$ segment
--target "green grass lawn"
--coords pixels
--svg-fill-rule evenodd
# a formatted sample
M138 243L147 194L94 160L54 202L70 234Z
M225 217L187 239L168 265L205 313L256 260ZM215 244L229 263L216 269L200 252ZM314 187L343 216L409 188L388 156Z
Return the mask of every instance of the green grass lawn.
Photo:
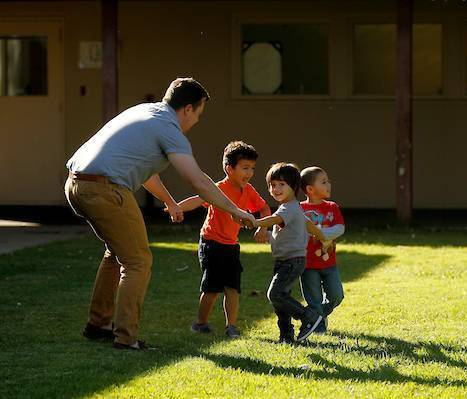
M108 344L87 341L79 335L86 320L90 290L103 247L94 237L49 245L0 256L0 398L7 398L275 398L467 398L467 355L466 290L467 240L465 232L387 231L347 232L338 247L338 257L346 296L342 304L330 317L329 334L322 336L311 336L306 345L292 346L276 343L278 333L272 309L265 296L272 268L269 246L252 243L250 234L242 234L242 260L244 267L239 326L243 334L241 339L229 342L223 334L223 312L219 301L212 315L213 334L200 336L190 332L189 328L196 315L200 272L197 260L197 229L164 229L151 235L155 261L142 322L141 337L155 346L156 350L141 353L115 350Z

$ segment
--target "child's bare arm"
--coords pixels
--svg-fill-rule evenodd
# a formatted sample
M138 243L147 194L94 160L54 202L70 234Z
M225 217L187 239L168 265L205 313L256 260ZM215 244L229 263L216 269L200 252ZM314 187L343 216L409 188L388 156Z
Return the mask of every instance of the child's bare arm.
M263 218L271 215L271 211L269 206L266 203L264 206L259 212L260 217Z
M332 248L334 244L334 241L332 240L325 240L327 241L322 241L322 251L325 253L327 253L329 248Z
M254 234L254 238L256 242L261 243L267 243L268 241L268 234L267 227L258 227L255 232ZM268 205L266 203L265 205L259 212L261 218L263 218L271 215L271 211Z
M179 202L178 205L182 210L184 212L193 210L201 206L205 202L201 197L197 195L198 196L193 196L185 199Z
M326 240L325 237L319 227L314 224L311 220L307 220L306 223L307 230L310 235L314 235L319 241L324 241Z
M275 215L271 215L256 220L258 228L259 227L267 227L265 228L271 227L277 224L277 225L281 225L284 223L282 218L279 216Z

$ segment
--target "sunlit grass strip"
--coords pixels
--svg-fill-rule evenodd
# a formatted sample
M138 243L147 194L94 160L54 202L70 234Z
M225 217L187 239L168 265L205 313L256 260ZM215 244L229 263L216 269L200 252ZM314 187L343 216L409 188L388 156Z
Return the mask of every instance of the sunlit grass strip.
M197 257L197 233L156 234L152 241L155 261L142 322L142 337L155 345L157 350L144 353L116 352L110 345L88 342L78 334L86 318L90 289L103 246L91 239L50 245L0 257L0 343L2 368L0 397L31 398L69 397L78 398L371 398L465 398L467 378L466 318L465 314L467 247L460 245L465 235L417 232L399 233L378 231L364 234L348 233L337 249L346 298L330 319L329 335L311 337L305 346L280 345L276 343L278 333L272 308L264 296L271 275L272 261L268 246L251 243L251 232L242 234L243 287L239 324L243 334L240 340L228 341L223 334L223 315L220 302L214 310L211 321L215 329L214 335L204 336L192 334L188 328L196 314L200 273Z

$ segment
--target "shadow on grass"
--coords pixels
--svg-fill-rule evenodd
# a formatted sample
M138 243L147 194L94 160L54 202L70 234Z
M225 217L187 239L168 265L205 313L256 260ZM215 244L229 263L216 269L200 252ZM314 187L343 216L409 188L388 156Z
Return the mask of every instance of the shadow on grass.
M155 237L153 274L145 303L141 335L156 346L158 350L141 353L114 351L111 345L86 341L79 335L86 319L91 287L102 252L102 245L96 240L88 238L25 250L12 255L0 256L0 312L2 319L0 330L0 352L2 367L2 380L7 381L0 389L0 397L81 397L124 384L138 376L176 362L188 356L201 356L209 358L223 367L238 367L254 373L269 373L273 366L259 361L204 353L214 344L226 339L223 334L223 315L219 301L212 315L211 321L218 332L209 336L194 335L188 329L197 311L200 272L196 255L196 234L189 231ZM272 260L269 250L263 252L242 252L242 261L244 265L242 301L239 324L245 330L249 324L272 315L272 309L264 296L271 276ZM385 255L371 255L341 250L339 257L344 282L357 280L389 258ZM273 368L273 374L300 374L306 377L352 379L379 379L381 371L368 374L333 364L338 372L308 372L295 368ZM397 372L393 371L390 381L406 381ZM317 355L312 360L326 364L327 360ZM435 379L416 382L435 384ZM173 243L187 243L178 247ZM257 291L260 295L250 295Z
M440 386L448 384L452 386L465 386L465 382L460 380L448 381L437 378L426 378L409 376L401 374L393 366L384 365L369 371L357 370L337 364L328 360L322 356L315 354L309 355L310 362L318 365L322 369L318 371L307 369L308 365L304 365L304 367L278 367L258 360L246 358L239 358L223 355L207 354L205 357L220 366L226 368L230 367L235 368L251 373L265 375L278 375L285 376L289 375L296 378L311 379L334 380L368 382L378 382L401 383L413 382L418 384L432 386Z
M355 349L334 343L328 343L324 344L327 348L347 352L357 350L362 354L378 358L383 358L395 355L421 363L425 363L433 361L443 363L448 366L466 368L467 363L463 361L455 360L445 354L448 353L453 353L458 350L451 345L443 344L436 344L432 342L410 342L392 337L384 337L367 334L351 334L347 332L332 331L331 335L336 337L340 340L355 340ZM315 342L307 342L307 346L312 347L317 347L322 345Z
M234 357L226 355L208 354L204 357L223 367L234 367L250 373L274 375L291 375L297 378L357 381L364 382L371 381L378 382L403 383L412 382L423 385L434 386L448 385L453 386L465 386L465 380L446 380L435 377L424 378L399 373L391 363L391 359L396 358L393 364L406 360L419 363L427 363L438 362L450 367L466 368L467 364L462 361L453 360L440 350L460 355L460 349L447 345L437 345L430 342L413 343L395 338L362 334L355 335L341 332L334 332L329 335L338 338L338 342L313 342L313 336L305 344L292 346L298 348L310 348L318 350L329 350L334 352L352 354L357 353L366 357L365 363L371 357L376 367L370 371L359 370L328 360L325 356L315 353L308 354L309 363L298 367L278 367L259 360L241 357ZM272 345L276 342L268 339L260 339ZM320 370L312 370L312 365L318 366Z
M373 254L371 255L353 251L342 250L338 252L337 257L340 275L343 282L347 282L356 281L364 277L367 273L380 267L392 257L386 254Z

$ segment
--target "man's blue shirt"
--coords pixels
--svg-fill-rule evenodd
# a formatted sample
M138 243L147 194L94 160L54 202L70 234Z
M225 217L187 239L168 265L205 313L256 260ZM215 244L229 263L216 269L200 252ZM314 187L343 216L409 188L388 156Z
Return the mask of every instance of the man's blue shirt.
M169 163L167 154L174 153L192 154L192 149L188 140L182 132L175 111L167 103L160 102L156 103L143 103L130 108L121 113L107 123L93 136L77 150L67 163L67 168L72 172L78 172L106 176L112 182L126 187L132 191L139 189L143 183L153 175L165 169Z

